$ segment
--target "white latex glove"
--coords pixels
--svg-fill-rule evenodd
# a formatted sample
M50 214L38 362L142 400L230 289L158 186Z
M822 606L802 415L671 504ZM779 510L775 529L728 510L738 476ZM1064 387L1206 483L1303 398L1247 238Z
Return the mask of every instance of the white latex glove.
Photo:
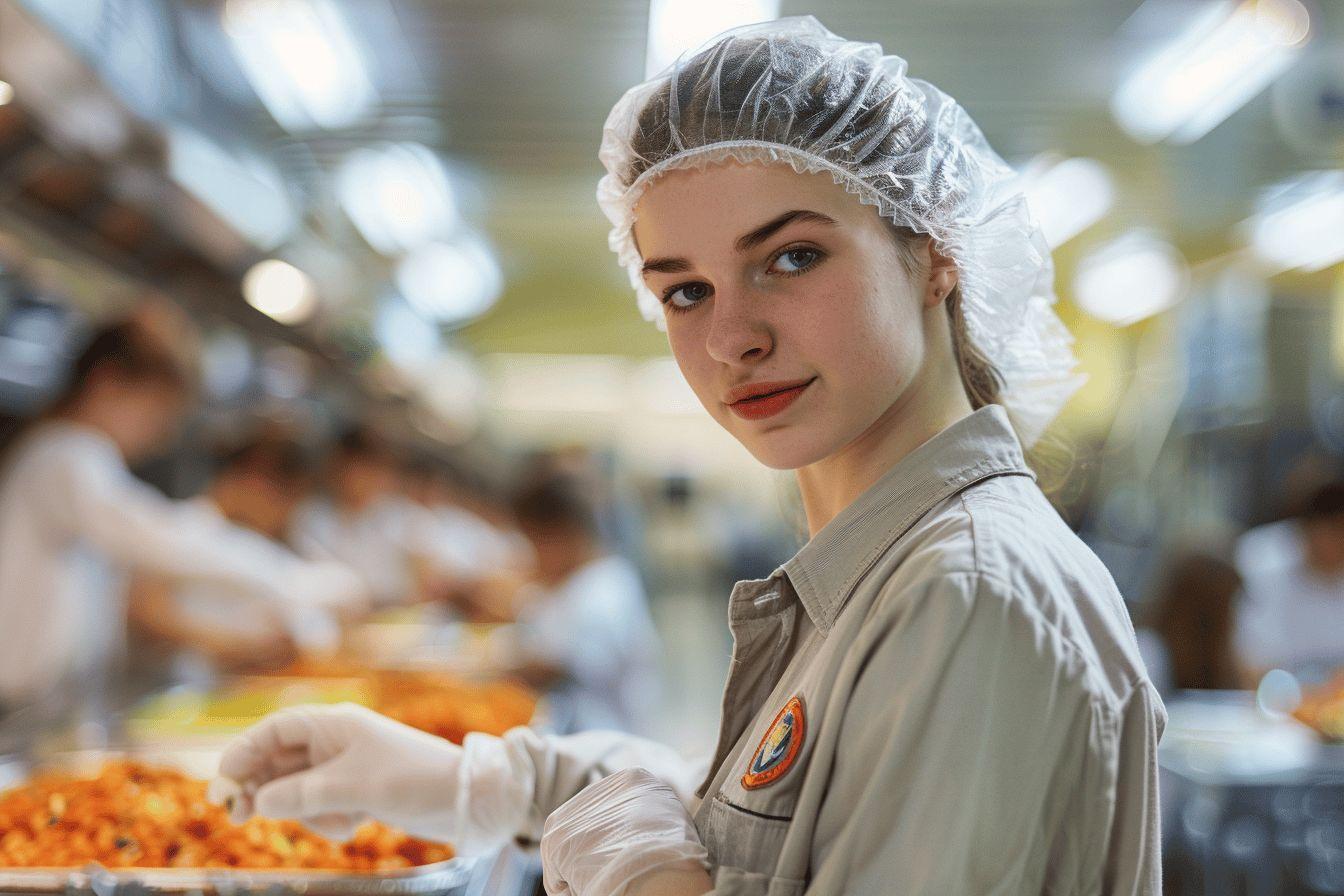
M239 822L254 812L267 817L299 819L334 839L347 839L359 824L371 817L425 838L450 842L462 854L484 853L512 839L523 825L532 799L535 771L509 754L499 739L484 734L469 734L463 747L402 724L353 703L334 706L294 707L269 716L230 743L221 758L220 774L226 780L211 791L232 797L231 815Z
M673 790L643 768L623 770L589 786L554 812L547 820L541 843L544 886L549 896L636 896L658 873L678 873L693 885L692 894L709 891L708 853L700 841L692 820Z

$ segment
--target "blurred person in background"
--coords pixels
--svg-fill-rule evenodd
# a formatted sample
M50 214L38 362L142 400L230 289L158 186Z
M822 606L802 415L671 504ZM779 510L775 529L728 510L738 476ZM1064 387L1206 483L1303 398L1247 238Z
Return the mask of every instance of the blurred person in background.
M144 572L133 577L129 591L129 616L137 650L133 651L133 672L143 681L141 691L175 681L208 686L221 671L278 668L297 658L300 651L323 652L339 641L339 621L356 617L367 599L362 583L354 571L342 566L324 590L306 594L292 593L279 600L222 582L178 582L162 575ZM262 432L224 451L217 460L216 473L206 491L193 501L205 517L213 518L221 530L234 525L256 534L248 542L259 568L276 568L304 562L283 543L296 508L308 493L312 476L308 453L299 442L281 433Z
M1307 494L1293 517L1250 530L1241 537L1236 548L1236 566L1244 582L1244 594L1237 616L1235 646L1254 681L1273 667L1296 673L1305 683L1316 683L1344 665L1344 481L1336 479L1317 486Z
M659 669L661 646L651 619L639 571L630 560L607 549L599 532L598 509L588 478L548 472L540 478L528 477L512 500L513 516L533 547L536 559L535 578L515 595L516 626L498 633L508 639L502 652L507 662L507 673L551 694L561 730L611 729L647 733L660 695Z
M541 478L554 474L584 477L594 491L598 530L603 541L615 552L640 565L644 562L644 517L637 498L627 486L620 472L614 449L581 442L574 442L536 451L525 465L531 475Z
M403 473L406 495L425 512L431 532L425 543L444 587L451 589L468 587L482 578L501 571L529 569L531 548L513 527L503 530L466 507L462 500L458 480L449 462L437 456L421 454L407 460Z
M1157 748L1166 712L1142 665L1126 606L1109 572L1050 506L1024 456L1079 384L1068 333L1054 313L1050 251L1020 192L1020 181L957 103L876 46L834 36L810 16L735 28L624 95L606 121L598 199L613 225L609 238L651 318L662 320L677 364L710 417L769 469L794 471L810 541L765 579L739 581L728 606L734 646L713 761L701 765L645 739L599 731L552 737L521 727L496 738L471 734L460 749L355 706L284 711L250 729L224 751L220 773L234 780L235 812L313 820L337 832L368 816L453 842L464 854L522 837L540 839L546 891L592 896L739 894L1157 894L1160 890Z
M1244 679L1234 644L1237 601L1243 584L1232 561L1214 550L1187 549L1175 553L1162 568L1151 602L1142 616L1146 624L1135 633L1151 680L1163 694L1182 689L1226 690L1243 687Z
M195 393L190 359L179 352L190 325L162 326L160 313L138 316L99 328L75 361L65 386L46 411L20 431L6 449L0 470L0 702L12 712L19 709L55 714L77 695L87 705L106 693L124 659L126 624L126 576L134 569L180 582L215 582L265 599L286 600L295 593L318 593L349 582L348 570L300 562L278 564L258 562L254 534L227 524L195 503L172 501L133 475L128 467L164 450Z
M470 464L464 459L442 468L446 476L439 479L442 501L451 508L461 510L471 515L473 528L482 524L484 528L480 530L481 547L487 551L492 567L516 573L529 574L534 562L531 545L520 531L513 516L510 501L516 483L510 483L505 476Z
M351 566L363 577L375 605L383 607L419 603L436 595L434 532L422 512L402 492L400 459L392 446L371 428L356 426L339 435L326 463L325 492L308 500L295 514L289 541L304 557L333 559Z

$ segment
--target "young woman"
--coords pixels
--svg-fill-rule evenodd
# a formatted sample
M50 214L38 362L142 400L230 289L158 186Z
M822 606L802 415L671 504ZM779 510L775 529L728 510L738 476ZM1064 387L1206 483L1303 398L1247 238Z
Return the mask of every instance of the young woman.
M1139 659L1131 625L1111 576L1049 506L1022 456L1076 385L1068 337L1052 312L1051 260L1006 167L957 104L873 46L839 39L809 17L738 29L624 96L607 121L599 199L614 225L611 240L647 309L661 316L679 366L709 413L768 467L796 470L812 539L767 579L737 584L729 608L735 643L719 740L706 774L646 743L600 734L548 739L522 729L455 748L351 708L290 713L263 723L231 747L221 766L261 812L347 824L367 813L474 848L509 836L539 836L549 893L909 894L1158 893L1156 749L1165 715Z

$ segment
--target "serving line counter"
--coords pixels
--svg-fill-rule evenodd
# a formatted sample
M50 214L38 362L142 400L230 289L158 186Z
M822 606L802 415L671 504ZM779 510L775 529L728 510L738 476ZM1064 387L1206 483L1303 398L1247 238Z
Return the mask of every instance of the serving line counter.
M168 785L184 795L175 805L198 838L217 835L199 827L207 821L230 837L252 836L268 863L290 850L331 850L331 844L280 822L265 821L249 831L227 830L227 817L204 803L204 784L216 775L219 752L231 737L276 709L304 703L361 702L415 727L459 742L468 730L498 734L521 723L546 726L546 711L533 692L498 678L483 660L480 631L402 615L355 628L340 657L305 660L268 674L221 677L211 689L174 686L124 708L110 702L71 713L20 712L8 718L10 754L0 750L0 804L42 772L68 772L71 782L106 775L124 788L157 787L156 770L171 770ZM99 894L186 893L479 894L531 896L540 889L540 864L534 848L510 847L490 856L419 861L435 854L384 836L389 867L353 871L309 868L107 867L132 863L104 849L104 863L82 861L55 867L14 867L17 855L32 864L37 846L43 825L64 825L73 837L87 834L81 826L97 822L62 818L67 801L57 792L24 820L6 824L0 813L0 892L94 892ZM121 809L103 811L101 838L113 845L134 839L109 829L130 828L141 811L164 811L153 796L124 798ZM414 858L413 867L395 868L397 849ZM212 859L238 862L242 853L217 850ZM160 816L153 836L176 830ZM114 744L118 749L71 750L71 746Z
M490 894L530 896L537 890L541 871L535 850L511 846L487 856L457 857L449 848L417 840L381 826L365 826L349 843L332 843L292 822L253 819L243 826L231 825L224 810L206 803L204 786L217 764L218 752L203 749L171 751L140 748L123 751L89 750L40 757L0 757L0 893L186 894L297 893L360 896L376 894Z
M1160 748L1164 854L1168 890L1182 895L1242 893L1251 896L1344 893L1344 744L1330 742L1294 718L1261 710L1253 692L1227 691L1183 692L1167 702L1170 720Z

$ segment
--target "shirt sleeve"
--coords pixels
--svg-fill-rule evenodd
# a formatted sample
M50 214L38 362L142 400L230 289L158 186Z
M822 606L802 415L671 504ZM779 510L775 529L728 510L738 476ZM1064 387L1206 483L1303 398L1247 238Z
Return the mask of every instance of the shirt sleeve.
M542 734L530 728L520 727L507 732L501 739L513 767L533 770L533 801L518 835L539 843L547 816L585 787L618 771L629 768L643 768L668 784L692 814L698 801L693 793L707 771L708 761L700 762L688 760L666 745L625 733L613 731L595 731L563 736Z
M799 807L797 811L819 811L809 893L879 894L891 892L895 881L903 894L992 893L1156 893L1156 834L1145 805L1117 799L1117 787L1136 788L1146 798L1155 796L1155 767L1149 765L1154 738L1139 704L1121 718L1082 686L1085 659L1047 623L1016 606L1008 587L975 572L942 575L915 594L893 595L891 620L855 646L854 661L861 664L843 709L832 780L820 807Z
M1160 812L1157 767L1157 748L1165 721L1165 710L1150 684L1142 683L1133 690L1122 711L1118 731L1122 748L1116 758L1114 815L1104 869L1104 894L1157 894L1161 893L1160 830Z
M171 501L134 477L117 458L93 446L66 445L60 457L50 457L53 496L59 496L73 529L119 562L163 575L192 580L220 581L248 588L259 594L272 595L283 588L283 579L299 572L300 563L280 564L269 560L249 542L248 534L187 503Z
M538 593L536 600L543 603L521 618L522 646L528 658L557 666L581 686L592 689L613 688L630 668L632 651L651 648L641 625L647 613L638 579L618 567L604 564L574 578L555 591Z

